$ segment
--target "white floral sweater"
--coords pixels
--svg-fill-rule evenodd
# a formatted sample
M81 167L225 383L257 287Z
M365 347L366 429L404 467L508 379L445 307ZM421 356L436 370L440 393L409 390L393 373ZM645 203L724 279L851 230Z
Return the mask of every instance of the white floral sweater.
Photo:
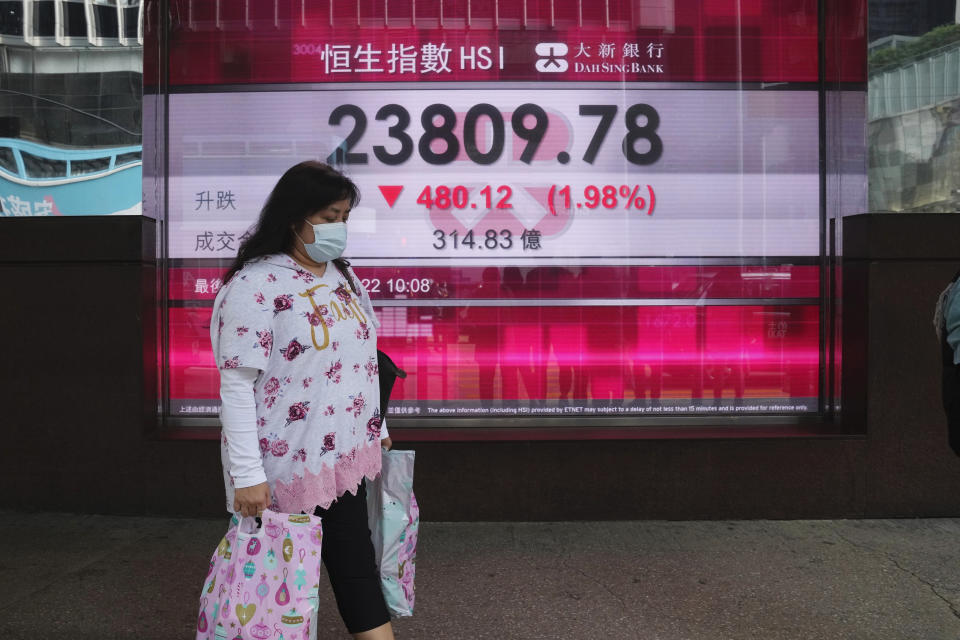
M249 477L266 478L273 497L272 509L288 513L311 512L318 506L325 508L347 491L355 493L364 477L374 478L381 468L381 423L376 349L378 324L369 297L358 279L350 272L360 296L355 296L342 274L331 263L319 279L285 255L279 254L249 261L217 295L210 326L213 352L220 370L256 370L252 390L255 407L248 415L257 422L255 430L248 425L235 425L225 417L245 414L224 410L224 427L221 448L228 511L232 510L234 486L250 486ZM251 474L250 464L240 464L245 452L258 449L262 468ZM249 482L236 482L244 475Z

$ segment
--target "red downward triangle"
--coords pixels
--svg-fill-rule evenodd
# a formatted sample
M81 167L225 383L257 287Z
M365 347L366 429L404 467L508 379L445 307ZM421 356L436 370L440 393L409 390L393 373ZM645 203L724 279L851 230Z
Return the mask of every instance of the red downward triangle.
M393 207L403 189L403 186L379 185L378 187L387 203L389 207Z

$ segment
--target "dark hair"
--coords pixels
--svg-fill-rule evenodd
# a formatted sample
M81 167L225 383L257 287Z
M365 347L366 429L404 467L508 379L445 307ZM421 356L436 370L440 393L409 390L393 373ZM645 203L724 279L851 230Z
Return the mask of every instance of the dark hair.
M293 228L310 215L338 201L348 199L352 209L359 203L360 195L357 186L348 178L328 165L317 161L304 161L290 168L281 176L264 205L252 234L240 244L237 256L223 279L225 284L252 259L276 253L290 253L296 238ZM348 261L341 257L333 261L338 270L346 277L352 289L357 293L353 281L347 274Z

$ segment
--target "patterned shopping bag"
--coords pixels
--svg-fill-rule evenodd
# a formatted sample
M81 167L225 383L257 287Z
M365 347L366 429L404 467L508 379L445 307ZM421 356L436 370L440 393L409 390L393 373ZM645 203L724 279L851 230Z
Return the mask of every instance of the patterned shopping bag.
M311 620L316 613L321 556L322 528L320 517L308 515L278 513L267 510L261 515L262 526L257 528L253 518L233 519L230 527L211 558L207 577L201 594L196 640L310 640Z
M414 451L390 450L383 453L381 476L367 485L368 520L380 573L382 590L391 618L412 616L415 597L414 584L417 542L419 523L419 510L413 490Z

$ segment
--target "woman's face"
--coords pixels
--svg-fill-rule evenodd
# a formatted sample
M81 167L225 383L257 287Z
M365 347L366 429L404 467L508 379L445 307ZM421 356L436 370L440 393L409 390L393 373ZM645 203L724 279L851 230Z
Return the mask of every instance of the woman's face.
M315 238L312 225L319 224L324 224L336 222L347 222L349 217L350 209L350 199L344 199L333 203L325 208L315 212L303 220L297 232L299 236L305 244L310 244L314 242Z

